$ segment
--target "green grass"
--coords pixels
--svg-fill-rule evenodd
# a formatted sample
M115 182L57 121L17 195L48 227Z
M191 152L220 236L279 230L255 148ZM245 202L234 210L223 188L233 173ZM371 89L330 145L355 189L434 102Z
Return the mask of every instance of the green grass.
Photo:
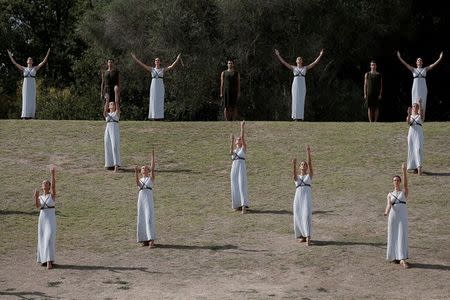
M263 266L271 270L264 280L273 281L293 266L314 268L316 276L344 277L343 265L352 272L359 256L369 255L373 261L384 262L387 220L382 216L387 193L392 190L391 179L393 174L400 174L401 163L406 161L407 150L406 139L408 128L405 123L341 123L247 122L249 194L252 213L244 216L231 211L229 174L231 163L228 153L230 133L238 134L239 123L212 122L120 122L123 171L117 174L104 170L103 134L105 122L86 121L0 120L0 192L0 228L1 234L0 255L12 257L24 252L35 253L38 212L34 207L32 193L49 174L48 164L57 165L57 252L91 253L112 256L135 250L137 190L131 170L136 165L148 164L150 150L155 149L157 168L154 195L159 243L168 247L156 250L161 261L170 257L186 267L175 267L179 276L205 276L211 273L227 276L251 272ZM425 145L424 176L409 175L410 195L408 206L411 250L417 259L431 257L448 265L450 241L449 213L450 153L450 123L426 123L424 127ZM291 158L305 159L305 144L311 144L314 171L313 192L313 238L327 245L307 248L294 243L292 226L292 202L295 190L291 177ZM312 295L322 296L334 289L323 281L310 286ZM261 294L252 296L252 289L248 287L246 296L260 298ZM442 283L442 278L437 275L431 279ZM294 248L284 245L286 241L293 242Z

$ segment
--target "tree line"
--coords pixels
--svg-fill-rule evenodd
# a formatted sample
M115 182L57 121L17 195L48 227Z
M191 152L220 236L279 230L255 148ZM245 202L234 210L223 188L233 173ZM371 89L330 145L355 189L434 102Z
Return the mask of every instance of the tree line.
M109 57L113 57L121 73L122 119L145 120L148 111L150 75L133 63L131 51L147 64L152 64L155 57L160 57L163 66L167 66L182 52L183 63L164 78L166 89L166 117L171 120L217 120L221 118L221 101L219 95L220 74L226 67L227 59L234 58L237 69L241 74L241 98L238 104L241 115L250 120L290 120L292 74L275 59L274 48L279 49L287 61L294 64L297 56L302 56L306 64L312 62L323 47L326 51L321 61L306 77L307 86L305 119L312 121L361 121L367 118L363 97L363 80L372 59L376 60L383 77L384 89L380 118L383 122L404 120L410 100L412 76L397 60L395 53L398 49L412 66L418 56L422 57L425 65L431 64L444 50L444 61L427 76L428 89L427 120L450 120L450 102L445 89L450 73L447 36L449 25L449 12L435 3L412 0L353 1L349 0L155 0L21 0L9 1L1 0L0 5L0 118L19 118L21 106L21 76L10 62L6 50L10 49L19 63L24 64L29 56L40 62L49 46L53 49L48 64L40 70L37 76L37 114L39 118L62 119L101 119L102 103L100 96L100 72Z

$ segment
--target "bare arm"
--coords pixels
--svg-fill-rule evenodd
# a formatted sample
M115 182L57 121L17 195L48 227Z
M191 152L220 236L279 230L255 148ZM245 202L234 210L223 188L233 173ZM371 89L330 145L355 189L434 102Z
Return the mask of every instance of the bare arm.
M103 115L105 119L107 117L108 109L108 103L109 105L108 101L105 101L104 106Z
M151 167L150 172L151 180L154 181L155 179L155 158L154 149L152 150L151 159Z
M441 60L443 56L443 52L441 52L439 57L438 60L437 60L432 64L427 67L426 68L427 71L433 69Z
M132 58L136 61L135 62L141 66L146 70L150 72L151 72L152 67L147 65L146 65L137 58L134 54L135 53L131 53Z
M177 58L176 59L170 66L165 68L165 71L169 71L173 68L174 68L176 64L180 61L181 55L182 54L178 54Z
M135 179L137 187L140 187L139 173L139 169L137 165L136 165L134 169L135 171Z
M292 162L293 164L293 180L296 181L297 179L297 160L295 157Z
M368 82L367 84L368 77L368 73L365 73L364 80L364 99L367 100L368 88Z
M308 70L312 68L316 65L317 65L323 55L324 51L324 50L323 48L320 52L319 56L317 57L315 61L310 64L306 66L307 71Z
M407 115L406 122L408 125L412 122L410 120L411 116L411 112L412 108L410 107L408 107L407 111Z
M116 112L116 116L117 114L120 118L120 106L119 99L115 99Z
M56 198L56 168L53 166L52 165L50 169L51 175L51 193L54 200L55 201L56 201L55 196Z
M247 149L247 145L245 139L245 134L244 129L245 125L245 121L242 121L240 125L241 125L240 128L241 128L240 133L240 137L242 142L244 153Z
M281 56L278 50L276 48L275 50L275 54L280 62L289 69L292 70L294 69L294 66L291 65L284 60Z
M381 81L380 84L380 92L378 98L381 99L382 98L383 86L383 81L381 76L380 81Z
M422 120L423 122L423 117L424 119L422 112L422 99L419 99L418 103L417 101L418 107L418 113L420 116L420 117Z
M405 62L402 58L399 51L397 51L397 56L400 61L408 70L413 71L414 68L410 65Z
M36 71L40 69L41 67L47 63L50 52L50 48L49 48L45 57L43 61L36 66L38 67L35 67L35 69Z
M389 213L392 206L390 199L390 193L388 193L387 197L387 201L384 213L384 216L387 216Z
M36 208L40 208L41 207L40 204L39 197L39 193L37 189L34 190L34 194L35 204Z
M101 89L100 94L101 98L103 98L104 92L104 73L101 69L100 67L101 77Z
M406 198L408 198L408 194L409 192L408 187L407 172L407 168L406 163L403 163L402 166L403 176L404 192Z
M224 72L222 72L221 75L220 91L220 98L224 97L223 96L224 86Z
M26 68L25 67L18 64L13 57L12 53L10 52L12 51L7 50L8 55L12 63L21 71L22 71Z
M309 171L309 175L312 180L313 174L312 160L311 155L311 149L309 145L308 145L306 149L307 151L307 156Z
M230 150L229 154L232 155L233 153L234 139L234 135L232 134L230 134L230 138L231 142L230 146Z

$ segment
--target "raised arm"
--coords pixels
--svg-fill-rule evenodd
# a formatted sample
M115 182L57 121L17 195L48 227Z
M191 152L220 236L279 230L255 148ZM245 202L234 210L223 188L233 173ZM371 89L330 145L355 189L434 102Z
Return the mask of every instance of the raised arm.
M230 146L230 150L229 154L232 155L233 155L234 141L234 135L232 134L230 134L230 139L231 143Z
M134 59L137 64L138 64L146 70L150 72L151 72L152 68L151 66L146 65L137 58L134 53L131 53L132 58Z
M293 180L296 181L297 179L297 160L295 157L292 161L293 165Z
M38 208L40 208L41 207L39 199L39 192L36 188L34 191L34 193L35 207Z
M411 122L411 113L412 109L413 108L409 107L407 109L407 114L406 123L409 125Z
M18 64L13 57L13 55L10 50L7 50L8 55L11 61L14 65L15 66L21 71L22 71L26 68L25 67Z
M424 117L422 113L422 100L420 97L417 103L418 107L417 113L421 116L420 117L422 120L423 122Z
M306 149L307 153L307 159L308 161L309 175L311 179L313 176L312 157L311 159L311 149L309 145L308 144Z
M51 49L49 48L45 57L43 61L36 66L35 69L36 71L40 69L41 67L47 63L50 52Z
M151 161L150 172L151 180L154 181L155 179L155 159L154 148L152 151L151 157Z
M108 101L105 101L104 106L103 114L104 118L106 118L108 113L108 105L109 105Z
M413 71L414 68L410 65L405 62L402 58L399 51L397 51L397 56L400 61L408 70Z
M120 104L119 99L116 98L115 100L116 112L116 116L117 114L120 118Z
M443 56L443 52L441 52L438 59L432 64L425 68L427 71L433 69L441 60Z
M294 66L291 65L284 60L281 56L279 52L279 50L275 49L275 54L280 62L289 69L292 70L294 69Z
M178 55L175 61L169 66L165 68L165 71L170 71L173 67L174 69L175 65L179 62L181 58L181 54L178 54Z
M134 169L135 173L135 179L137 187L141 188L140 187L139 172L139 167L136 165Z
M403 178L404 190L405 197L408 198L408 192L409 194L408 186L407 171L407 167L406 163L402 163Z
M56 193L56 170L55 166L52 165L50 169L51 177L51 192L52 196L54 199L55 201Z
M314 67L320 60L323 55L324 51L324 49L321 49L321 50L318 57L317 57L315 61L310 64L306 66L307 71L308 70Z
M240 137L242 142L243 150L246 151L247 147L247 145L245 139L245 134L244 129L245 125L245 121L241 121L240 126Z

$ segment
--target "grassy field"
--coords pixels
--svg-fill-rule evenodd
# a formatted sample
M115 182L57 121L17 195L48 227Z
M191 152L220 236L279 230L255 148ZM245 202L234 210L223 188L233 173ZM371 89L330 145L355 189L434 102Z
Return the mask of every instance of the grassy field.
M123 169L117 174L104 170L103 134L105 122L86 121L0 120L0 221L0 299L137 299L154 298L199 299L277 299L281 298L304 299L445 299L450 293L450 209L449 205L450 163L450 123L426 123L424 127L425 143L424 177L410 174L409 221L410 269L406 270L385 261L387 219L383 215L387 192L392 190L391 177L399 172L407 154L406 138L408 127L405 123L378 123L247 122L247 164L251 213L242 215L231 210L229 174L231 163L228 153L230 133L238 133L239 123L211 122L120 122ZM35 263L38 212L33 205L32 193L49 174L49 164L57 165L57 268L49 272ZM291 158L305 159L305 144L311 144L314 171L313 192L313 246L309 247L294 241L291 208L296 185L291 180ZM137 190L134 183L133 165L147 164L152 147L158 163L154 189L159 247L153 250L139 247L136 241L136 212Z

